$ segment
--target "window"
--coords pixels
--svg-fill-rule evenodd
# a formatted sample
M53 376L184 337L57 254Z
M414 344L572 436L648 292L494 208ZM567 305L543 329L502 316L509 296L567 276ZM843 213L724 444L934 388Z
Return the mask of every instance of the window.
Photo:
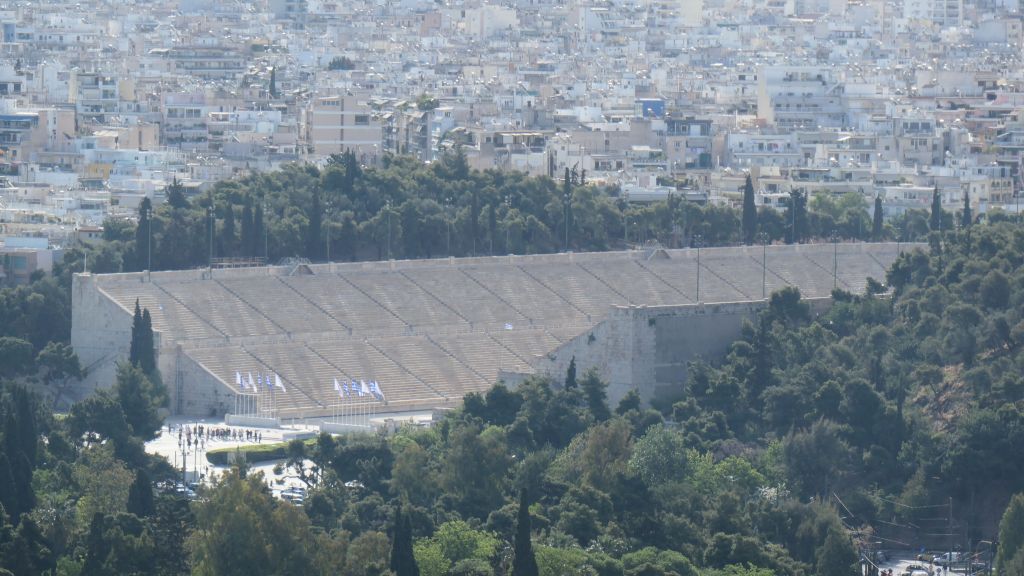
M369 115L355 115L354 120L354 124L358 126L369 126Z

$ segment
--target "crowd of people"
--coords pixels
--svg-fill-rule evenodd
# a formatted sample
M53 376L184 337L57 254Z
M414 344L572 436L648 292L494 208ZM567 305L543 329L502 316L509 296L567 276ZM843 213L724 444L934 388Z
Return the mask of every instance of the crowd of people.
M250 442L261 443L263 438L263 432L249 429L239 429L221 426L213 427L200 424L190 425L186 424L177 426L171 425L167 426L168 433L173 434L176 430L179 444L183 443L190 447L205 447L206 443L211 440L237 442Z

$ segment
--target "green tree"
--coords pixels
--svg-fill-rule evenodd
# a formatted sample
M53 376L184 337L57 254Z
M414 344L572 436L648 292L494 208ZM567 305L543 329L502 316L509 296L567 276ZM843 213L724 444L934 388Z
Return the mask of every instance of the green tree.
M966 229L970 228L973 222L972 211L970 201L970 195L968 190L964 190L963 197L963 208L961 216L961 227L966 230Z
M635 442L629 464L629 469L641 477L648 485L655 486L666 482L683 480L689 469L686 451L686 443L681 433L658 424L648 429L644 435Z
M140 202L138 213L138 223L136 227L134 248L135 252L134 266L134 270L140 271L147 269L148 265L149 256L152 252L152 220L153 212L151 200L147 197Z
M237 469L227 473L207 494L207 498L197 504L195 509L196 521L195 529L188 541L192 562L193 574L201 576L249 576L253 574L304 574L313 572L315 554L313 538L308 517L297 508L287 503L276 501L271 496L261 473L243 474Z
M139 517L146 517L155 514L155 506L151 480L143 467L136 471L134 480L129 488L128 497L126 508L128 512Z
M13 377L27 373L33 368L34 354L32 344L20 338L4 336L0 338L0 377Z
M539 576L539 571L532 547L531 534L531 527L528 498L525 487L520 493L515 536L513 547L514 553L512 569L512 576Z
M419 576L420 574L414 554L412 528L410 520L407 514L403 514L400 502L396 507L395 512L394 529L390 559L390 567L396 576Z
M577 372L575 356L573 356L567 369L565 380L564 384L566 389L571 389L577 387Z
M156 385L138 368L129 364L122 363L117 366L116 381L114 387L114 393L129 425L133 435L143 440L151 440L162 425L162 419L159 412L165 401L163 391Z
M876 196L874 202L872 225L872 240L877 241L881 241L883 234L883 206L881 196Z
M1011 498L999 524L999 544L995 560L995 566L999 574L1008 574L1007 568L1024 555L1024 493L1018 493Z
M587 370L583 378L580 382L580 388L586 398L589 411L596 421L601 422L608 420L611 416L611 412L608 406L606 393L607 385L600 377L596 369L592 368Z
M745 244L749 245L753 244L757 229L758 221L754 189L751 176L747 173L743 190L742 220L743 240Z
M858 558L849 537L833 529L828 534L824 542L817 552L816 557L816 574L823 576L856 576Z
M943 221L944 215L941 203L941 196L938 189L938 186L935 186L932 197L931 208L929 219L929 229L933 231L941 231L943 226Z
M36 356L36 363L39 368L44 371L44 381L48 386L54 382L63 382L70 378L81 379L85 373L81 366L79 358L70 345L59 342L49 342L43 350Z

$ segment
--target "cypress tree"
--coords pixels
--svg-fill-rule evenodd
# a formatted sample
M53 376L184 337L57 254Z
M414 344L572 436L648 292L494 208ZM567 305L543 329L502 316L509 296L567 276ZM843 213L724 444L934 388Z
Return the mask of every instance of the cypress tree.
M933 231L940 231L942 226L943 211L941 205L941 198L937 185L934 189L933 193L929 223L930 229Z
M872 239L876 241L880 240L882 236L883 226L882 201L880 196L876 196L874 203L874 207L872 229Z
M143 318L138 299L136 300L131 333L131 337L129 357L129 362L135 366L139 365L141 357L141 337Z
M312 201L311 206L308 212L308 225L306 243L306 256L311 260L316 260L320 259L323 212L319 188L314 188L312 195Z
M411 522L407 514L403 514L400 502L396 508L395 514L394 533L392 544L390 563L390 569L397 576L419 576L420 572L414 556Z
M152 204L149 198L145 197L141 202L139 206L139 218L137 227L135 233L135 270L140 271L146 269L148 261L148 256L150 248L149 244L151 237L150 233Z
M154 496L150 479L144 468L140 468L136 473L135 478L129 489L127 505L127 511L139 517L144 517L151 516L155 511Z
M965 229L969 228L972 223L972 212L970 204L970 197L969 192L965 190L963 200L964 203L963 208L961 226Z
M0 452L0 505L4 509L9 512L12 518L12 522L16 523L20 514L18 497L17 496L18 488L16 484L11 464L6 452Z
M221 238L222 254L229 256L235 256L236 228L233 204L229 203L223 209L223 226L221 230Z
M576 374L577 371L576 366L575 356L573 356L567 369L565 380L565 389L571 389L577 387Z
M744 241L745 244L750 245L754 242L757 226L757 216L755 200L754 189L751 176L747 174L744 186L742 221L742 226Z
M247 196L243 204L241 230L241 248L240 252L243 257L250 257L254 256L254 243L253 238L254 234L253 205L251 197Z
M150 375L154 374L156 370L155 347L155 342L152 327L152 319L147 307L143 310L140 334L139 366L145 374Z
M253 235L253 251L254 255L262 255L267 256L264 252L264 237L265 231L264 212L262 204L256 204L254 212Z
M531 524L528 505L527 492L525 488L520 492L519 510L518 510L516 531L514 539L514 553L512 569L512 576L538 576L539 570L532 547L531 536Z

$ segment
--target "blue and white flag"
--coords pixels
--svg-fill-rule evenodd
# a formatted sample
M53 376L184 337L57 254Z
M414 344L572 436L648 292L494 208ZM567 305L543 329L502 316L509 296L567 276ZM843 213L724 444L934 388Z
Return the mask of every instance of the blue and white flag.
M371 395L371 391L369 387L365 381L361 379L360 384L360 396L367 395Z
M249 372L248 375L248 381L249 387L251 387L252 388L254 393L258 393L258 388L257 388L255 380L254 380L251 372Z
M235 380L236 384L240 389L244 389L245 388L245 384L240 373L241 372L236 371L236 376Z
M271 378L271 374L269 373L264 376L264 383L267 389L273 390L274 384Z
M505 323L504 325L504 329L507 330L513 330L513 324L511 323Z
M279 376L275 372L274 374L275 386L281 390L282 392L286 392L286 389L281 380Z
M342 396L348 396L349 394L349 390L348 385L344 382L342 382L341 386Z
M376 380L370 382L371 389L374 393L375 397L384 402L385 397L383 392Z
M354 395L357 393L358 387L358 383L354 380L352 380L349 385L349 387L350 395Z
M336 377L334 380L334 389L339 395L339 397L342 397L343 395L341 387Z

